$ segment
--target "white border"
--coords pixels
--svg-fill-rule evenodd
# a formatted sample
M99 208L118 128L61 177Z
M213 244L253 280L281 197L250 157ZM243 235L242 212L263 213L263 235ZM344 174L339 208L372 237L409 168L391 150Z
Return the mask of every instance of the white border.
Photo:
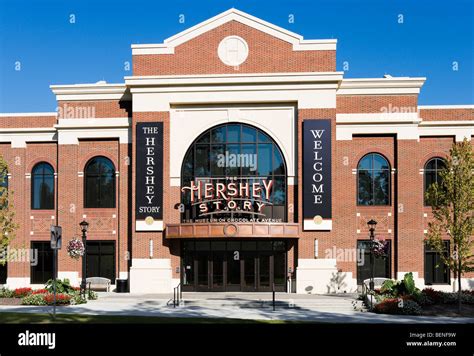
M152 224L150 225L146 224L145 220L136 220L136 226L135 230L138 231L163 231L164 227L163 220L154 220Z
M321 224L317 224L311 219L305 219L303 222L303 230L308 231L328 231L332 230L332 219L323 219L322 223Z

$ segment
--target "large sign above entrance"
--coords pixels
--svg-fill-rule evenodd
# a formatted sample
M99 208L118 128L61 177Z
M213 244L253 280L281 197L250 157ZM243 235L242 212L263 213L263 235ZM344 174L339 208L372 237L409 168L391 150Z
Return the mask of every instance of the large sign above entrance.
M332 226L331 156L331 120L324 119L320 120L305 120L303 123L303 204L304 230L331 230Z
M263 208L267 205L272 205L270 198L272 196L273 180L256 177L249 178L226 178L223 182L216 179L207 179L191 181L190 185L181 188L182 193L189 195L189 201L191 205L197 209L197 219L193 222L277 222L276 219L267 218ZM241 216L233 218L226 216L231 213L235 213Z
M163 214L162 210L163 192L163 123L159 122L151 123L137 123L136 130L136 191L135 198L136 206L135 210L136 224L136 231L162 231L163 227Z

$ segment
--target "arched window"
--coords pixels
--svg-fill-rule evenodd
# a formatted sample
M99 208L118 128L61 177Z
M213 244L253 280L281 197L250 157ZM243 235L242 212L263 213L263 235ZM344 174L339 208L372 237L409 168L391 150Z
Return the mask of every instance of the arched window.
M115 208L115 168L113 163L108 158L102 157L94 157L86 164L84 178L84 182L85 186L84 191L84 208Z
M231 123L214 127L201 134L190 147L185 156L182 167L182 187L188 187L192 184L199 186L201 190L193 192L193 202L189 189L185 188L181 195L183 205L182 222L225 221L241 219L237 222L256 221L251 219L274 219L278 221L285 222L287 218L286 210L287 198L287 178L286 165L281 151L276 143L264 132L250 125L237 123ZM209 195L206 199L205 187L209 187Z
M427 161L424 168L424 203L426 207L430 205L426 198L426 193L431 185L435 183L441 184L442 180L440 176L441 171L446 168L446 164L445 160L439 157L435 157Z
M54 209L54 170L52 166L48 163L44 162L40 162L33 167L31 178L31 209Z
M390 194L391 190L390 177L390 166L387 160L381 155L377 153L370 153L363 157L359 162L357 171L358 205L368 205L372 206L377 205L390 205Z

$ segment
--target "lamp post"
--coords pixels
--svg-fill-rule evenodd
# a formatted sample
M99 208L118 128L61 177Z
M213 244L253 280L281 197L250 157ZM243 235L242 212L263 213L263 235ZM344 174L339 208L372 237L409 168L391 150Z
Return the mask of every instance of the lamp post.
M87 240L87 232L89 224L87 221L83 220L79 225L80 225L82 233L82 240L84 248L84 252L82 258L82 274L81 289L81 293L85 298L86 285L87 263L86 264L87 246L86 248Z
M374 270L375 266L374 255L374 246L375 230L377 223L374 219L371 219L371 220L367 222L368 228L369 226L370 238L370 252L371 272L371 277L369 285L369 288L373 295L374 289Z

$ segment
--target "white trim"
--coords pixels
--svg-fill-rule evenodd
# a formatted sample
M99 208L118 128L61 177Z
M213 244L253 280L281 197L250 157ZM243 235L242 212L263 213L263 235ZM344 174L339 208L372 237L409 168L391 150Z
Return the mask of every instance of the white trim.
M393 77L389 78L361 78L343 79L336 94L339 95L408 95L419 94L421 88L426 80L426 77Z
M10 133L11 134L19 133L17 134L24 133L38 133L55 132L55 129L51 127L42 127L38 128L32 127L34 128L0 128L0 134L4 133L6 134Z
M396 134L398 140L419 140L420 137L427 136L455 136L457 142L461 141L466 137L469 141L474 134L474 121L422 121L417 123L403 123L391 124L386 122L380 123L374 122L369 124L351 123L349 124L337 122L336 131L336 140L352 140L352 135L363 134Z
M51 85L50 88L55 95L57 101L69 101L92 100L131 100L131 98L124 83L112 84L99 82L94 84L79 84L57 85Z
M69 119L71 118L63 119L59 119L57 124L53 126L59 130L74 129L97 128L127 128L131 126L131 118L125 117L118 118L97 118L75 119Z
M400 124L396 125L390 124L370 124L364 125L356 124L340 125L340 124L336 126L336 140L352 140L352 136L358 134L396 134L399 140L405 139L418 140L419 136L417 128L418 128L418 124Z
M456 142L461 142L465 137L467 140L471 140L471 138L474 134L474 125L471 127L448 127L444 126L434 127L418 127L419 137L426 136L455 136Z
M33 113L35 112L30 112L28 113L0 113L0 117L39 117L44 116L46 117L57 116L57 112L41 112Z
M474 109L474 105L419 105L418 108L423 110L427 109L431 110L432 109Z
M308 231L328 231L332 230L332 219L323 219L322 223L321 224L317 224L312 220L314 219L305 219L303 223L303 230Z
M163 54L173 54L175 47L217 27L231 21L236 21L292 44L295 51L306 50L336 50L337 39L315 40L304 40L302 36L265 21L234 8L232 8L168 38L161 43L155 44L131 44L132 55Z
M134 87L141 86L148 86L152 85L159 86L182 85L191 85L204 86L209 85L250 84L268 84L297 83L340 82L343 78L343 72L303 72L295 73L281 72L279 73L255 73L221 74L176 75L140 76L128 76L124 77L126 85Z
M58 130L58 144L61 145L72 144L76 145L79 144L79 139L92 139L111 138L115 138L119 139L119 144L127 143L131 143L132 134L131 133L131 128L127 127L115 127L92 130L86 127L87 128L76 128L64 130Z
M11 148L25 148L28 142L56 142L56 130L49 128L19 128L17 129L0 129L0 142L7 142L11 143Z
M420 122L420 126L470 126L474 127L474 120L469 120L471 121L465 120L464 121L458 120L455 120L451 121L424 121Z
M287 166L287 175L291 177L295 176L295 154L296 144L295 125L296 107L291 105L247 105L239 106L235 105L231 106L179 107L170 110L170 167L169 172L172 186L180 186L180 180L182 163L188 148L203 132L217 125L232 122L246 123L259 128L272 138L281 150Z
M163 221L161 220L156 220L150 225L146 224L145 220L137 220L136 222L136 226L135 230L138 231L163 231L164 227Z

